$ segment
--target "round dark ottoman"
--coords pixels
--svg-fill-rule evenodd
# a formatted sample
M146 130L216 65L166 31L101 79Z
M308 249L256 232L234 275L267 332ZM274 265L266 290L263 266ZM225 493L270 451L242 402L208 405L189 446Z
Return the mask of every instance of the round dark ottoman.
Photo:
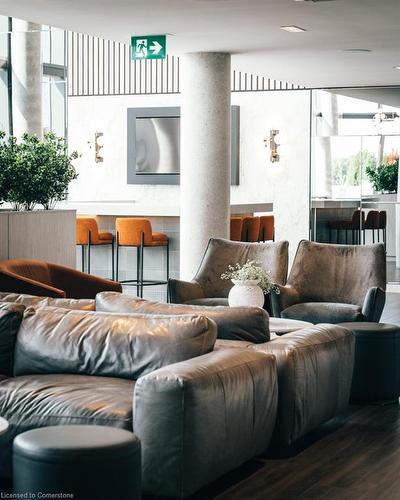
M85 425L57 426L40 428L22 433L15 438L13 446L13 487L15 493L35 494L38 499L38 493L47 493L58 494L60 498L73 498L73 500L132 500L139 499L141 495L141 452L139 439L133 434L125 430L110 427Z
M351 400L381 403L393 402L398 401L400 394L400 327L395 325L381 323L361 322L350 322L339 324L353 331L355 338L355 361L351 394Z

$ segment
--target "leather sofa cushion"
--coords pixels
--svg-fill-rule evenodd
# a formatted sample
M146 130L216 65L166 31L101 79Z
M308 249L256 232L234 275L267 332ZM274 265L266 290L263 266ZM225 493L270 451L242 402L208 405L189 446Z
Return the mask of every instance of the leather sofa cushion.
M0 303L0 375L7 376L11 376L13 372L13 367L14 349L17 335L23 316L25 308L22 304L5 303Z
M322 323L336 323L356 321L363 321L363 317L360 306L350 304L338 303L316 302L309 302L307 303L296 304L287 308L282 311L281 316L283 318L307 321L315 324Z
M11 302L21 304L27 307L32 306L39 307L48 306L59 307L68 309L87 310L95 310L95 303L94 299L82 299L62 298L44 297L32 295L6 292L0 292L0 302Z
M217 325L218 331L218 339L240 340L244 340L256 343L260 343L269 340L269 317L265 310L255 307L210 307L185 304L170 304L145 300L140 298L123 294L112 292L103 292L96 295L96 310L110 312L130 312L156 315L161 314L172 315L193 314L206 316L214 321Z
M69 310L58 308L45 307L37 309L31 308L27 309L17 337L14 360L14 375L55 373L95 375L136 379L163 366L195 357L212 351L216 338L217 328L213 321L203 316L186 315L172 316L133 314L114 314L98 312Z
M0 414L8 420L10 427L6 435L2 437L2 460L0 460L0 476L9 475L12 443L14 436L33 428L56 425L80 424L105 425L132 430L132 404L135 382L118 378L77 375L68 375L54 374L49 375L21 376L0 381Z

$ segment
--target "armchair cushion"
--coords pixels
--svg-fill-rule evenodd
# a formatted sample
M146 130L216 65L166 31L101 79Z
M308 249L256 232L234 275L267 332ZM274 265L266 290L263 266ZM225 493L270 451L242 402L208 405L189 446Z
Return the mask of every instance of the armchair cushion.
M131 313L139 313L155 315L173 315L192 314L205 316L215 321L218 329L218 338L222 339L241 340L245 340L257 343L264 342L269 340L269 318L267 313L263 309L256 307L210 307L198 305L180 304L168 304L160 302L149 301L141 298L113 292L102 292L96 296L96 310L106 312Z
M184 302L184 304L196 305L201 306L229 306L228 300L229 299L225 298L209 297L211 298L204 298L189 300Z
M14 375L53 373L96 375L133 379L166 365L198 356L212 351L216 339L217 327L213 321L203 316L186 315L172 316L133 314L111 314L98 312L69 310L58 308L45 307L37 309L31 308L27 309L17 337L14 360Z
M365 319L362 313L360 306L350 304L346 304L325 302L303 302L305 303L296 304L284 309L281 313L282 318L299 320L303 321L307 321L315 324L320 323L334 323L332 324L348 321L364 321ZM346 320L342 318L347 318Z

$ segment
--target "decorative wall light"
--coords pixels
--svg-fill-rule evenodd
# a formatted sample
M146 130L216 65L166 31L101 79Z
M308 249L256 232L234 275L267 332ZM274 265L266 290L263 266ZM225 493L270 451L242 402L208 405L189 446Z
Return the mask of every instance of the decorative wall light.
M95 132L95 162L97 163L105 161L101 153L101 149L104 147L103 140L103 135L105 135L101 132Z
M269 147L270 149L270 162L274 163L280 161L280 157L278 153L278 148L279 144L275 142L275 136L279 134L279 130L275 129L271 129L269 138L264 139L265 145L265 147Z

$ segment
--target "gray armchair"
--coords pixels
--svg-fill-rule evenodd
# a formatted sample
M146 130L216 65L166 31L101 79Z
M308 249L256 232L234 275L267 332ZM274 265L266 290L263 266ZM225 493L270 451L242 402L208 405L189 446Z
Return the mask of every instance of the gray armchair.
M172 303L203 305L228 305L228 295L233 284L228 280L223 280L219 277L227 268L229 264L246 263L249 259L259 262L263 267L271 272L274 281L278 284L282 285L286 283L288 264L288 241L272 243L252 243L236 242L223 239L215 239L211 238L209 242L196 276L190 282L173 279L169 279L169 298Z
M378 322L381 316L385 301L386 275L386 258L383 244L357 246L351 245L336 245L316 243L303 240L299 244L286 286L280 286L280 293L271 293L271 303L273 316L291 319L303 320L315 323L338 323L346 321L365 321Z

